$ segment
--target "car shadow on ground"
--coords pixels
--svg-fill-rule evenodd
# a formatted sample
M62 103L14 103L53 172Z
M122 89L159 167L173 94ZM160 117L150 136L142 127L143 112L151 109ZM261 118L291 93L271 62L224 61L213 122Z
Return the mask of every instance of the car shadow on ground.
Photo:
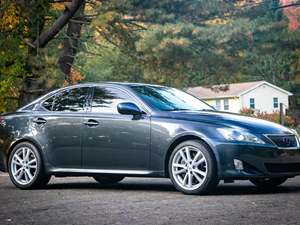
M67 189L89 189L111 191L120 191L124 192L129 191L139 191L162 192L177 192L171 182L166 182L162 183L158 182L156 183L149 180L149 182L128 181L124 181L120 183L111 185L102 185L96 182L79 182L57 183L51 183L44 188L47 189ZM300 183L297 187L294 183L292 185L288 183L284 185L275 188L269 189L261 189L247 182L242 182L244 183L226 184L221 183L210 195L233 195L266 194L271 194L294 193L300 193Z

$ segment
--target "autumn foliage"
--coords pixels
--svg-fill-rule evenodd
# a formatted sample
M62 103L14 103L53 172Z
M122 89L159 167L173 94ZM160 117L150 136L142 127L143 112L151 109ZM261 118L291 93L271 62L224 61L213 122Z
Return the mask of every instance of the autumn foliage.
M248 108L244 108L240 110L240 113L243 115L251 116L257 118L273 122L278 123L280 123L280 115L278 111L275 111L271 113L263 112L255 110ZM284 116L284 124L289 127L296 127L297 125L297 121L293 118L291 116L285 115Z
M289 31L295 31L299 29L300 27L300 7L294 6L290 6L292 7L287 7L283 9L284 13L287 17L289 20ZM286 5L290 5L296 2L294 1L296 0L281 0L281 5L285 6Z

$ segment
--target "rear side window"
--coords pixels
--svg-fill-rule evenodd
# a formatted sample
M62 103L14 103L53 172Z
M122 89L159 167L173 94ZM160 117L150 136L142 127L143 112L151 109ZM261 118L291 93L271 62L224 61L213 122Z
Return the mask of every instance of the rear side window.
M50 97L50 98L43 102L42 105L44 108L50 111L52 111L52 107L55 99L54 97Z
M55 96L50 98L43 102L43 107L50 111L72 112L80 112L85 111L85 109L87 105L87 101L89 92L89 88L88 87L84 87L82 88L77 88L69 90L64 91L60 93Z
M124 92L114 88L94 87L94 93L93 98L91 102L91 111L96 113L117 114L118 114L117 107L118 104L122 102L134 102L132 98Z

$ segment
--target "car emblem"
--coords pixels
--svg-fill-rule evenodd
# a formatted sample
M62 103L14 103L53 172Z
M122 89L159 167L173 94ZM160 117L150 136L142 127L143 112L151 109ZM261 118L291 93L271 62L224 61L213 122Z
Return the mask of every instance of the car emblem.
M283 142L284 142L286 146L291 146L291 139L286 137L284 139L283 137Z

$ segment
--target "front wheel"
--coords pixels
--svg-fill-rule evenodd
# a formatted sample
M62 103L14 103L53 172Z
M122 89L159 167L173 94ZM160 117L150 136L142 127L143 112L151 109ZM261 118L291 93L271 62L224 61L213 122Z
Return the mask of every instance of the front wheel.
M101 175L97 175L93 177L95 180L101 184L107 185L112 184L113 184L117 183L121 181L125 178L124 176L114 175L105 176Z
M8 165L8 169L11 180L16 187L23 189L27 189L41 187L47 184L52 176L45 174L40 154L36 147L30 143L26 142L23 142L16 145L13 149L10 155Z
M170 157L169 162L169 171L170 177L176 189L186 194L202 194L210 192L215 189L219 182L217 175L217 168L216 161L213 154L207 145L206 145L200 141L194 140L192 141L186 141L178 145L174 150Z
M273 188L282 184L288 179L286 178L282 177L284 178L254 178L250 179L250 182L257 186L257 187L262 188Z

